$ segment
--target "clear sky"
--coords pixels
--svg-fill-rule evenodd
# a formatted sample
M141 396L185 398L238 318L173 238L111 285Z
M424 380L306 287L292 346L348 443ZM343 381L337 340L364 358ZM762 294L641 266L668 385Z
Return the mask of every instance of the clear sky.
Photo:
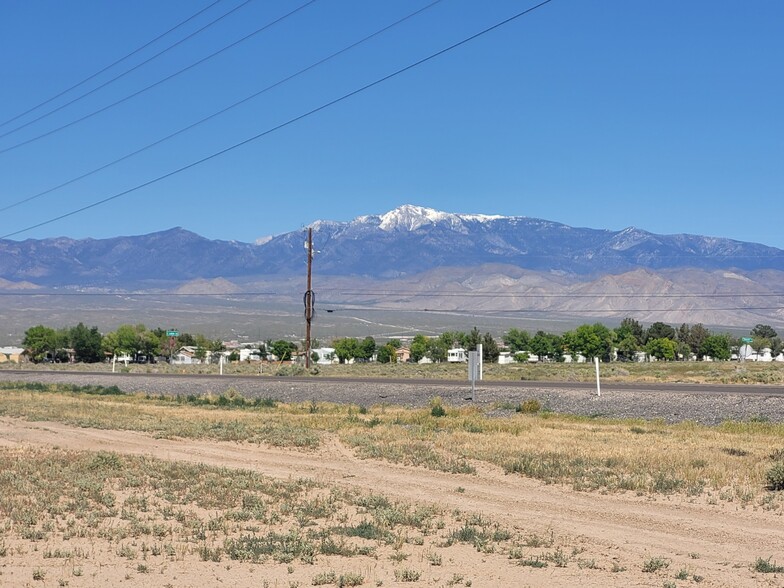
M383 213L407 202L453 212L530 216L586 227L617 229L634 226L657 233L695 233L784 246L784 3L779 0L554 0L529 14L389 80L200 165L76 215L11 237L17 239L65 236L77 238L143 234L180 226L210 238L244 241L295 230L318 219L349 220L359 215ZM119 2L31 0L0 4L0 122L6 122L104 68L206 7L191 21L83 85L0 128L0 209L119 159L267 87L429 4L431 0L318 0L238 45L116 106L94 113L205 57L303 5L303 0L198 0L139 0ZM418 15L318 67L184 133L66 187L0 212L0 235L6 235L128 190L294 119L434 53L536 4L536 0L442 0ZM16 129L139 64L235 7L234 13L112 83L38 121ZM88 119L30 141L89 114Z

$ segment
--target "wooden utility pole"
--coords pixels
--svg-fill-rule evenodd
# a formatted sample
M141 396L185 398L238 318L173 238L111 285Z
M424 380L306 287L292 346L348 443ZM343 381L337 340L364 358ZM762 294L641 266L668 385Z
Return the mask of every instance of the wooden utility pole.
M306 246L308 254L307 267L307 289L304 297L306 328L305 355L305 365L308 370L310 368L311 340L311 327L314 311L315 297L312 288L312 263L313 255L312 228L308 228L308 240Z

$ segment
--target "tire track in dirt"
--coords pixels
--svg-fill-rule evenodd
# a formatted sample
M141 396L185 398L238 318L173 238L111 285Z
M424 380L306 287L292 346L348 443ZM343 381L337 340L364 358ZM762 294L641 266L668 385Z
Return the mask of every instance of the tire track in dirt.
M327 438L321 449L309 453L248 444L161 439L137 432L80 428L52 422L30 422L4 417L0 418L0 446L53 446L74 450L105 450L123 454L144 455L166 460L195 462L224 467L249 469L277 479L304 477L326 483L379 492L401 500L436 503L445 508L481 513L501 523L543 536L551 533L585 547L588 553L627 562L634 561L639 571L643 559L660 556L673 559L672 568L698 567L708 586L746 586L777 585L778 579L748 572L748 566L759 557L783 558L784 552L784 526L779 515L731 503L707 504L704 499L689 500L679 496L650 498L624 494L602 494L595 492L577 492L563 486L551 485L513 475L505 475L499 468L477 463L477 475L451 474L358 458L334 437ZM644 583L655 579L644 573L639 579ZM690 559L690 554L700 554L696 561ZM741 574L737 573L740 566L747 569Z

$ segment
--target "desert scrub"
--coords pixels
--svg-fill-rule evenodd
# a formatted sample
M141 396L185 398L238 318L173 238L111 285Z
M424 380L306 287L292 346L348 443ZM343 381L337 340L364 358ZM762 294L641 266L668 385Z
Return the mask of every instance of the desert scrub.
M158 566L172 558L230 565L232 561L255 562L269 561L287 565L314 564L322 557L379 558L378 549L401 554L400 563L419 552L422 562L426 556L433 567L441 564L439 530L459 524L458 516L477 528L477 533L493 550L504 551L514 538L488 518L448 512L440 507L392 500L381 494L350 489L330 488L308 480L276 481L254 472L110 453L0 448L0 512L7 513L9 524L0 543L0 556L8 552L7 543L19 546L21 540L40 545L41 557L67 559L77 576L84 564L90 565L92 549L103 549L108 555L139 574L154 573ZM360 574L326 572L312 576L313 584L360 585L364 580ZM74 539L89 540L90 549L83 549Z
M453 473L474 473L478 461L502 467L507 473L535 478L546 482L568 484L580 490L608 490L696 495L712 489L722 489L721 499L748 501L767 486L776 487L775 479L769 480L771 447L784 447L784 425L761 421L728 422L712 427L686 422L671 426L658 421L589 418L540 412L534 414L514 413L500 418L486 415L479 407L452 407L437 403L446 414L433 417L433 407L410 409L391 406L361 407L320 402L284 403L272 399L248 400L230 390L219 396L181 397L148 396L55 389L36 385L24 390L10 389L0 395L0 412L10 416L65 422L76 426L137 430L164 438L190 438L259 443L302 449L318 448L324 435L335 434L361 457L379 459Z
M766 473L766 478L768 487L770 490L777 491L784 490L784 461L779 461L772 466Z

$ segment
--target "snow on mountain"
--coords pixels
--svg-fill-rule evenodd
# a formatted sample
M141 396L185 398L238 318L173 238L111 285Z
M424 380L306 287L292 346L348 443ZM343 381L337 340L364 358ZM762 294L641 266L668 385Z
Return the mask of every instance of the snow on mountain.
M631 227L619 231L574 227L543 219L477 214L456 214L408 204L382 214L360 216L349 222L319 220L311 224L317 251L315 270L323 275L347 275L386 278L409 276L442 267L467 268L496 264L564 275L596 276L645 269L689 268L731 271L784 270L784 251L763 245L695 235L658 235ZM16 241L0 240L0 278L16 283L26 280L45 286L76 285L122 286L127 284L272 275L291 275L300 272L304 262L303 235L301 229L258 241L254 244L208 240L180 228L148 235L98 240L53 239ZM172 262L161 264L161 258Z

